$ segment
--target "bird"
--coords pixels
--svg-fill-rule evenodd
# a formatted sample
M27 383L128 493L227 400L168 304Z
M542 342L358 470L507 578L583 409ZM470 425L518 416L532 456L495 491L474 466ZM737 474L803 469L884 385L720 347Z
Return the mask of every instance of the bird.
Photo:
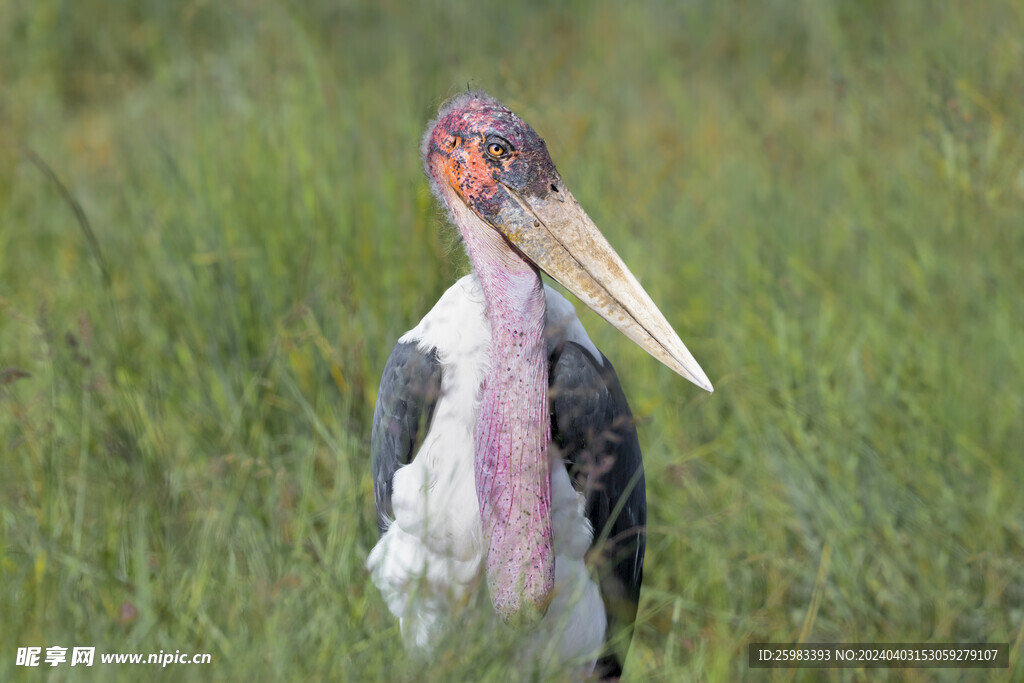
M636 426L615 369L589 338L569 301L541 279L545 273L667 367L711 393L711 382L664 316L564 184L540 135L500 101L481 90L467 90L444 103L422 137L421 154L432 191L455 225L473 271L453 284L416 326L400 337L385 365L372 419L371 454L379 537L366 565L390 612L397 618L406 648L428 655L477 592L484 593L483 608L499 629L526 634L523 655L588 676L619 676L631 641L643 572L646 514L645 480Z

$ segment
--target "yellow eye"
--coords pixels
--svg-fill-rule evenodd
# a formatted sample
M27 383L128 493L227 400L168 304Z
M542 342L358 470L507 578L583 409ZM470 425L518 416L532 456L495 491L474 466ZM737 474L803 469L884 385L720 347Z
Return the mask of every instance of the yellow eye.
M507 152L505 147L498 143L493 142L488 145L487 150L489 155L495 158L499 158L505 156Z

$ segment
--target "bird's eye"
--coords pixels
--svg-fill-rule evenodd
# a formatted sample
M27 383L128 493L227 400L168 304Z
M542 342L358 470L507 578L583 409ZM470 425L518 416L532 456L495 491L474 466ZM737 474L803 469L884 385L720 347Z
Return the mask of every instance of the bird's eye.
M490 156L494 158L499 158L504 157L507 153L506 148L502 145L496 142L490 142L487 147L487 151Z

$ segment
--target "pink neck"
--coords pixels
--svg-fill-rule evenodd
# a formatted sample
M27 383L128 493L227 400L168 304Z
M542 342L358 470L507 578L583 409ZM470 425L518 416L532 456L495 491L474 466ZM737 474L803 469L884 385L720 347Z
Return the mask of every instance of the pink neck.
M462 230L467 248L485 295L492 336L489 371L483 383L480 415L476 429L476 489L487 547L486 570L491 599L496 610L506 621L530 619L544 613L554 582L554 557L552 546L550 472L548 458L550 427L548 400L548 373L544 334L545 297L538 271L505 243L502 237L490 227L485 230Z

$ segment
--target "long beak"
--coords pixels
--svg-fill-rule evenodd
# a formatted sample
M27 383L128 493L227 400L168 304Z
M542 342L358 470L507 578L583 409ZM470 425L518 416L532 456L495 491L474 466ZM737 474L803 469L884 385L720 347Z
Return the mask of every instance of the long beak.
M706 375L656 305L569 191L559 182L545 198L527 197L506 186L529 222L521 220L502 220L505 235L527 258L654 357L689 381L710 392L714 390Z

